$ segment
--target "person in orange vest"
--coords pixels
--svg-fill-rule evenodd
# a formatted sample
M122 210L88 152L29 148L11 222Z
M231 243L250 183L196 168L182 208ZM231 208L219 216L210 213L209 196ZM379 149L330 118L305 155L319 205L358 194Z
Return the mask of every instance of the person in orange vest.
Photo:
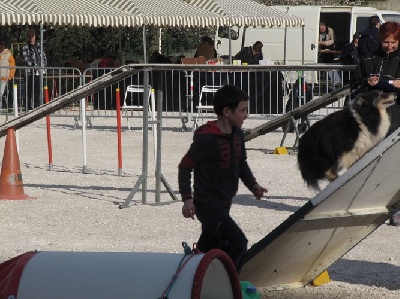
M0 40L0 109L2 109L3 100L2 99L5 89L8 84L8 83L14 76L15 72L15 68L11 68L16 65L15 64L15 60L11 52L7 47L7 42L4 40Z

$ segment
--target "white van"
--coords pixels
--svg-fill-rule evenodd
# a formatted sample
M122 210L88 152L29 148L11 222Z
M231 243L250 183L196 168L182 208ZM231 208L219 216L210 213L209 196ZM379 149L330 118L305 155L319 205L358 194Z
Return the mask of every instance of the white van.
M338 52L342 50L343 46L351 41L352 37L355 32L363 32L368 25L369 16L377 15L381 20L381 22L392 21L400 22L400 13L395 11L390 11L378 10L372 7L334 6L273 6L274 8L303 18L305 22L304 33L304 64L312 64L317 63L318 57L319 23L324 22L335 31L335 48ZM303 60L302 42L302 28L260 27L243 27L233 26L231 29L231 53L233 57L236 54L244 47L253 45L258 40L262 41L264 59L267 59L274 63L293 65L297 65L302 64ZM225 59L229 59L229 28L220 26L215 37L215 42L218 54Z

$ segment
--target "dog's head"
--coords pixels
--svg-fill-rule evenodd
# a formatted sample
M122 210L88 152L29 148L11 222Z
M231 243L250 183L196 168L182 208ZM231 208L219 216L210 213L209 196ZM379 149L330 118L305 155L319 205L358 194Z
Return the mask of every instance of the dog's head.
M374 90L367 93L359 94L355 100L354 105L362 106L363 107L372 105L378 109L379 110L384 110L396 103L397 94L392 92L386 92L386 93L380 90Z

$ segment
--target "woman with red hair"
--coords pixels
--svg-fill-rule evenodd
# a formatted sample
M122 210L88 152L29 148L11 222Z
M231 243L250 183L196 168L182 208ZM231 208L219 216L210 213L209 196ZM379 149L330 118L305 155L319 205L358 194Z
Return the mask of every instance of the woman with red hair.
M387 22L382 24L379 30L379 37L380 47L375 53L367 55L362 58L355 71L355 84L361 85L356 92L365 92L373 89L377 89L389 92L397 92L398 95L396 104L388 108L388 110L391 120L391 124L387 136L400 127L400 51L399 47L400 35L400 23L394 22ZM400 214L399 212L390 218L390 225L400 226Z
M399 66L400 56L399 50L400 30L400 23L394 22L386 22L379 28L379 36L380 48L374 53L362 57L355 71L355 82L363 84L360 91L368 91L374 89L381 89L385 84L390 85L387 89L394 89L389 87L400 88L400 70Z

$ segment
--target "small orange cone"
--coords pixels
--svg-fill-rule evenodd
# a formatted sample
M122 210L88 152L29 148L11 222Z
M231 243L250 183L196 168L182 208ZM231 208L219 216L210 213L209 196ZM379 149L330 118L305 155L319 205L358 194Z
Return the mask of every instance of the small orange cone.
M0 200L15 200L28 199L32 199L35 197L30 197L25 194L23 188L22 174L20 170L20 163L16 143L15 133L13 127L7 130L7 135L5 143L4 153L1 170L0 181Z

